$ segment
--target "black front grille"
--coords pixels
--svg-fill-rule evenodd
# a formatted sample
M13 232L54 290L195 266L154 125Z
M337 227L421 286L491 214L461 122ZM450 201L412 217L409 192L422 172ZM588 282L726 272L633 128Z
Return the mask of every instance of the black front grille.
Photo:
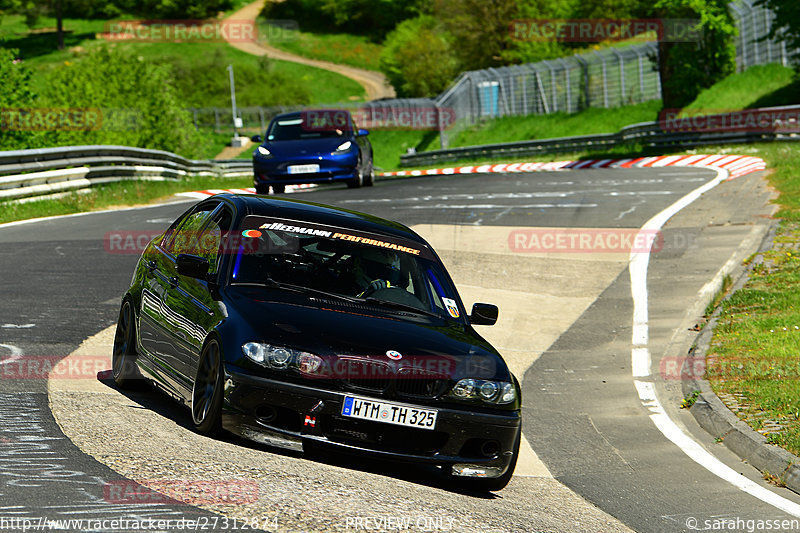
M401 368L397 373L396 390L398 395L416 398L434 398L439 396L445 392L448 382L448 378L440 374L413 368Z
M337 362L336 377L339 377L346 384L352 388L370 392L382 393L386 391L394 377L394 373L392 367L387 363L365 359L351 358L340 357Z
M320 428L322 432L329 440L376 450L400 453L409 453L419 455L432 455L440 451L448 441L448 435L444 432L399 426L363 420L356 420L336 415L327 415L322 418Z

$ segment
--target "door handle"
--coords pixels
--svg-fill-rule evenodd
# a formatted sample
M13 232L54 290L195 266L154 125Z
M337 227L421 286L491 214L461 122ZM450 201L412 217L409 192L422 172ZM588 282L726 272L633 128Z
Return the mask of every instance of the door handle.
M179 284L179 281L177 277L170 277L168 281L171 287L173 288L177 288Z
M152 260L151 260L146 263L146 269L150 272L152 273L156 268L156 262Z

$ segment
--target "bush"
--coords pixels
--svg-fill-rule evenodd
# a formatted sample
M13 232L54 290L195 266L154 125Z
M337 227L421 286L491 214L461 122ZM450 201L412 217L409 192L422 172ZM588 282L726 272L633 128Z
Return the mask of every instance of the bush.
M67 62L47 74L46 88L38 105L45 107L102 109L102 120L98 128L85 131L69 131L64 129L48 132L47 141L48 146L95 144L114 144L165 150L194 158L203 151L203 138L195 130L189 113L184 109L185 103L180 100L173 85L168 67L155 65L126 52L117 52L105 47L89 54L74 64Z
M400 97L424 97L433 96L445 90L458 71L458 63L454 56L447 34L438 24L434 18L427 14L401 22L387 37L380 60L380 67L394 87Z
M227 66L234 62L222 50L216 49L214 53L199 59L190 60L179 56L170 56L164 59L172 71L172 76L184 107L230 107L230 87ZM235 65L234 71L237 101L239 107L249 106L302 105L311 102L312 97L308 88L301 80L273 71L271 62L266 56L262 56L252 63L239 61Z
M31 72L17 57L18 50L0 48L0 77L3 81L0 85L0 109L7 110L31 107L36 97L30 89ZM38 145L36 133L20 131L8 122L9 116L1 116L0 121L0 150L8 150L34 147Z

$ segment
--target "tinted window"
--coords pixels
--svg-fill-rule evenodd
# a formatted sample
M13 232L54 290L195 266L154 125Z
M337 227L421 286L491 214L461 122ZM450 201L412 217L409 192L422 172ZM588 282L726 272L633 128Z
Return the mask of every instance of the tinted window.
M398 238L318 225L312 223L249 216L244 219L240 232L243 236L231 275L231 282L237 284L282 284L308 288L352 298L377 300L397 303L442 316L459 317L462 312L457 303L458 299L441 266L430 251L419 243Z

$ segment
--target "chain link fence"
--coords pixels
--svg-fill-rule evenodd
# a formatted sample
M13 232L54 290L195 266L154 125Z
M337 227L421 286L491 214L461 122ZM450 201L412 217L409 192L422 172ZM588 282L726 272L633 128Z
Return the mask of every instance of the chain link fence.
M737 56L737 69L740 73L752 66L766 64L779 63L785 66L789 65L790 59L785 42L775 39L769 39L770 28L775 17L773 12L760 6L756 6L756 0L738 0L728 5L740 32L736 40Z
M453 85L434 101L438 107L453 110L456 120L454 127L443 133L443 148L446 143L446 136L484 119L508 116L525 116L533 114L547 114L560 111L570 114L589 107L617 107L661 98L660 80L657 69L657 44L651 42L622 48L613 48L552 60L462 73Z

